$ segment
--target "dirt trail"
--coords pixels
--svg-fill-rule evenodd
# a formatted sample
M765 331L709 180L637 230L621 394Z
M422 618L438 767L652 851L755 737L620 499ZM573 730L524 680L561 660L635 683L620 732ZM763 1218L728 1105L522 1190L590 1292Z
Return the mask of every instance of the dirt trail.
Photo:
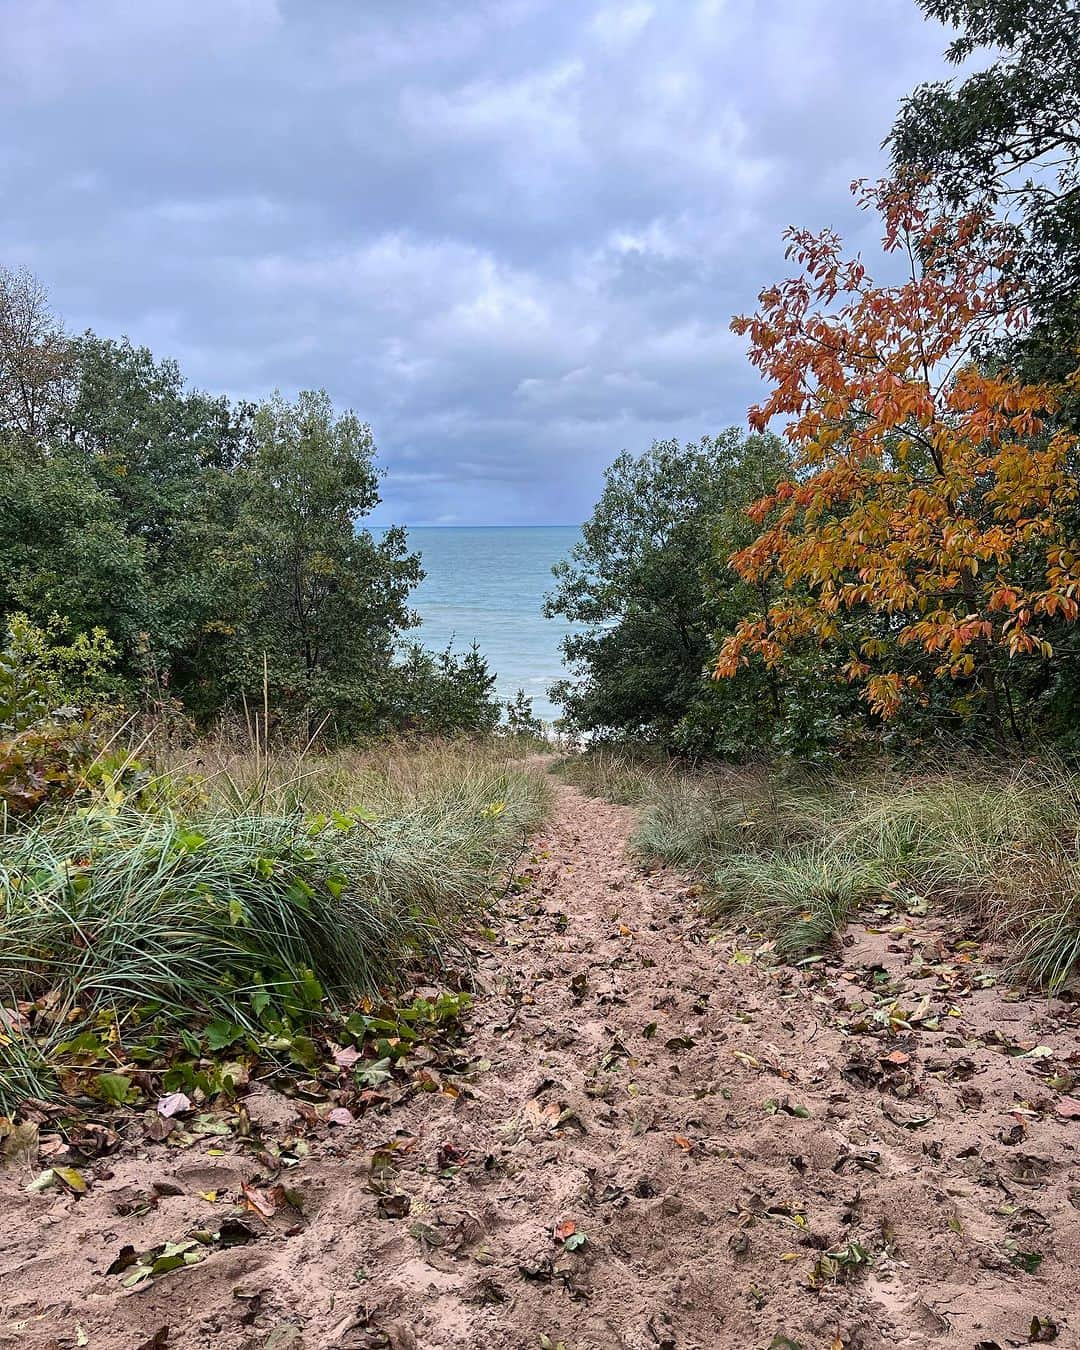
M112 1157L86 1197L25 1194L26 1177L0 1173L0 1346L124 1347L410 1348L708 1350L718 1347L988 1347L1028 1344L1032 1326L1060 1346L1076 1346L1080 1123L1055 1108L1061 1083L1078 1067L1075 1009L972 985L970 951L957 956L951 936L916 919L882 934L859 924L842 962L788 971L697 920L687 879L643 869L624 852L633 813L560 787L554 820L536 840L524 887L504 902L498 939L480 953L469 1056L485 1063L456 1097L439 1090L314 1134L311 1153L287 1178L303 1198L303 1218L274 1216L263 1236L129 1294L106 1269L124 1243L142 1249L207 1222L207 1209L234 1201L260 1164L223 1140L221 1156L152 1144ZM924 978L895 997L923 1020L887 1033L871 1016L894 977L913 971ZM285 1098L252 1097L252 1117L286 1134L295 1110ZM371 1190L372 1154L383 1149L394 1159L389 1198ZM165 1183L150 1213L122 1215L124 1197ZM847 1254L822 1270L817 1291L808 1278L825 1250ZM864 1003L872 1034L857 1033Z

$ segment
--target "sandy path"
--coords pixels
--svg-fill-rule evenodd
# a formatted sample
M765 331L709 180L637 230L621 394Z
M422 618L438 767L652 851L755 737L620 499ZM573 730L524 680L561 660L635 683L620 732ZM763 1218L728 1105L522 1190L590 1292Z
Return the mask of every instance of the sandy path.
M207 1193L221 1205L258 1171L258 1161L222 1142L222 1156L145 1145L137 1157L118 1155L85 1198L28 1196L7 1177L0 1191L0 1346L140 1347L167 1325L166 1347L418 1347L710 1350L718 1347L769 1347L777 1333L804 1347L1027 1345L1032 1316L1056 1319L1059 1346L1076 1345L1077 1151L1080 1123L1055 1118L1046 1065L1079 1068L1074 1009L1011 999L937 973L897 999L910 1009L924 993L943 1016L939 1029L852 1035L851 1019L916 952L943 954L935 930L858 931L841 968L795 972L754 959L696 918L686 879L663 871L648 874L623 851L633 814L560 787L554 820L538 838L522 887L504 902L498 941L481 952L470 1054L486 1065L457 1097L438 1090L340 1129L317 1128L310 1155L287 1178L303 1197L304 1219L275 1217L264 1236L126 1296L104 1270L125 1242L140 1249L206 1221ZM820 1252L854 1242L875 1259L814 1291L807 1279ZM370 1185L372 1153L389 1147L396 1162L389 1189L408 1198L409 1213L391 1218ZM177 1190L144 1215L117 1215L120 1199L158 1179ZM253 1099L251 1112L288 1129L290 1103ZM1050 1046L1035 1058L1003 1054L994 1035ZM1037 1274L1026 1274L1007 1258L1014 1250L1042 1255Z

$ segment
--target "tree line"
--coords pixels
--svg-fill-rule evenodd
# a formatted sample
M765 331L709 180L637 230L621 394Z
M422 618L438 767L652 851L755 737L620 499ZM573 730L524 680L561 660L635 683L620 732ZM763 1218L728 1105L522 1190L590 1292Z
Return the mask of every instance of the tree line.
M887 180L853 187L861 206L879 216L883 251L901 280L876 283L864 259L848 255L835 231L788 230L793 276L760 292L758 310L734 321L769 389L746 434L735 429L690 445L666 442L616 461L578 547L559 567L546 610L588 626L564 642L574 678L560 685L571 727L595 735L649 739L684 753L742 758L774 750L810 757L884 747L919 753L948 741L1015 751L1048 741L1067 754L1080 750L1080 402L1080 10L1074 0L918 0L925 13L960 30L947 55L957 64L986 49L994 59L964 79L924 84L904 102L886 143L893 159Z
M292 735L346 738L414 726L440 731L490 731L499 717L491 674L480 652L432 654L406 638L417 619L408 602L423 572L402 527L376 532L362 526L379 501L379 472L372 430L351 412L336 413L325 391L304 391L291 401L277 394L261 403L238 402L189 388L177 364L129 341L65 333L38 278L0 268L0 618L9 630L8 645L57 671L79 637L94 635L96 691L133 709L175 707L202 726L254 703Z

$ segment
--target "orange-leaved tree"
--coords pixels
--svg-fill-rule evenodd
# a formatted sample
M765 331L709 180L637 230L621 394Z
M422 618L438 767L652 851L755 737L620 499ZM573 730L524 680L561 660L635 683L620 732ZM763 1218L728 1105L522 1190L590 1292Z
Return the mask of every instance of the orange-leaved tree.
M756 431L780 416L795 451L796 474L751 509L762 533L730 562L746 581L778 587L779 599L741 623L720 649L715 675L729 678L754 655L776 668L796 642L837 640L865 620L843 672L860 684L873 710L887 718L935 675L962 682L967 706L980 701L999 735L1012 711L1006 672L1018 656L1050 657L1048 631L1080 617L1080 544L1069 539L1065 523L1076 496L1076 436L1054 427L1055 392L1021 382L977 356L1000 333L1024 324L1022 297L1008 280L1008 236L1004 228L979 214L948 218L934 214L922 184L887 182L853 188L884 219L883 246L899 276L893 284L875 285L859 258L845 259L837 234L790 229L788 252L800 274L761 293L758 313L735 319L733 329L750 337L751 359L772 388L766 400L749 412Z

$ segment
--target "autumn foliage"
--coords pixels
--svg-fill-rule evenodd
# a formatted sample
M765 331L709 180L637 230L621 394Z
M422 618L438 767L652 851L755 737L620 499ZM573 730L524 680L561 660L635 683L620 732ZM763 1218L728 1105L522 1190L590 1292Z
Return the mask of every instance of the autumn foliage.
M795 643L846 640L852 645L844 674L860 685L873 710L888 717L935 676L960 682L970 703L980 702L1000 728L1009 667L1018 657L1051 658L1050 634L1080 617L1080 544L1069 540L1065 523L1078 488L1070 467L1078 439L1052 422L1058 396L1048 387L1023 383L975 356L992 338L1025 324L1022 296L1008 280L1008 234L984 215L936 216L921 186L888 183L855 187L863 206L880 212L888 266L902 275L892 284L876 285L858 258L845 258L837 234L790 229L788 256L798 264L798 275L761 293L758 313L735 319L733 330L750 338L752 360L772 389L749 416L756 431L781 417L796 456L796 473L750 510L761 534L730 560L738 575L776 596L760 613L744 620L721 647L715 674L728 678L755 656L777 668Z

